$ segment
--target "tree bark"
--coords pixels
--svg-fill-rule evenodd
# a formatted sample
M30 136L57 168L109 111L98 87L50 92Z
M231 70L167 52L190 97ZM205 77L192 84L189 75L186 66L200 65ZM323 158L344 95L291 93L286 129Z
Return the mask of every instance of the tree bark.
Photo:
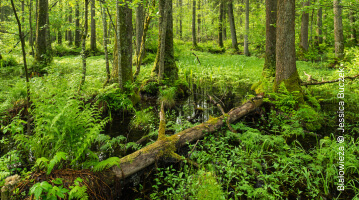
M200 13L201 9L201 0L198 1L198 5L197 12L198 10L197 23L197 28L198 26L197 31L197 41L200 42L201 38L201 17Z
M60 26L58 32L57 36L58 36L57 40L58 38L58 44L62 44L62 38L63 40L62 35L61 24L58 26ZM58 5L59 3L59 12L63 13L61 12L63 12L63 7L62 2L63 1L59 0ZM58 16L60 17L61 20L62 18L62 16Z
M96 31L95 14L95 0L91 0L91 36L90 45L91 51L96 51Z
M169 137L164 136L162 133L164 131L159 131L159 136L156 142L120 159L120 167L115 166L111 167L112 174L120 179L124 179L141 170L153 164L161 157L175 157L177 160L179 156L174 151L190 143L198 140L204 137L205 134L212 133L219 130L222 126L226 125L225 118L227 118L228 122L232 123L246 115L256 110L260 106L262 105L263 101L261 96L258 96L239 107L234 108L224 116L212 119L206 122L191 128L185 130L175 134ZM162 116L160 121L164 121L164 116Z
M30 54L34 56L33 41L33 34L32 19L32 2L33 4L32 0L30 0L29 9L29 24L30 28L29 39L29 45L30 45L32 49L32 54Z
M103 43L105 56L106 70L106 80L104 85L105 85L109 82L110 78L109 60L108 57L107 40L107 26L106 13L106 9L104 5L102 5L102 12L103 30Z
M270 79L271 77L275 77L276 69L276 26L275 26L277 18L277 0L266 0L266 42L265 61L262 75L263 75L264 78Z
M342 14L342 10L341 1L339 0L335 0L333 1L334 17L334 29L335 47L335 54L336 58L341 59L345 58L344 57L344 38L343 33Z
M136 55L138 56L140 52L142 40L143 31L144 27L144 9L143 2L140 2L137 7L136 10ZM144 51L143 52L144 54Z
M179 21L179 31L180 39L182 39L182 0L179 0L180 11L179 18L180 18Z
M178 79L178 69L176 65L174 57L173 40L173 27L172 4L172 0L160 0L159 3L159 13L161 17L159 19L159 36L157 53L156 58L153 69L152 70L152 75L153 77L157 76L158 77L159 72L159 68L161 53L161 47L162 33L162 29L164 25L164 15L165 5L167 1L169 2L166 22L167 20L166 27L165 26L166 30L164 41L165 40L164 44L165 42L164 61L164 74L163 79L167 79L171 82L172 82Z
M48 25L47 20L48 14L48 0L37 0L39 1L37 10L38 10L37 22L36 33L36 46L35 61L41 65L47 65L50 61L51 63L51 52L48 48L49 44L51 46L50 38L48 37L48 33L47 29L49 28Z
M353 44L357 44L358 43L356 31L355 26L355 15L352 10L350 10L349 15L351 30L351 39L353 43Z
M249 0L244 0L246 1L245 10L245 26L244 43L244 54L245 56L249 56L248 42L249 26Z
M220 0L219 3L219 20L218 35L218 39L219 45L222 49L224 45L223 44L223 9L224 5L223 0Z
M167 25L168 21L169 9L169 1L166 1L164 4L163 18L162 21L160 28L161 28L161 32L160 49L159 67L158 74L158 80L161 81L162 81L164 77L165 61L164 59L165 59L166 37ZM192 26L192 30L193 32L193 28ZM195 42L196 42L195 38L194 41ZM195 3L194 6L195 8ZM195 31L195 28L194 29Z
M316 37L316 46L320 46L318 45L322 44L323 40L322 33L322 8L321 6L318 10L317 15L317 27L316 32L317 36Z
M231 35L232 43L232 47L237 51L239 51L237 39L236 32L235 24L234 20L233 7L233 0L229 0L228 5L228 17L230 25Z
M227 28L226 23L226 7L225 5L227 0L223 0L223 11L222 9L223 15L222 13L223 17L222 23L223 31L222 30L223 37L222 35L224 42L227 38L227 31L226 26Z
M88 30L88 8L89 0L85 0L84 13L84 28L82 36L82 50L81 54L82 58L82 78L80 83L80 87L79 89L80 91L82 87L85 82L86 76L86 41Z
M301 34L300 46L303 51L306 52L308 51L308 36L309 18L309 12L307 12L303 11L301 21ZM310 5L310 0L306 0L308 1L303 2L302 6L304 9L308 6Z
M276 30L277 28L276 37L276 77L275 90L276 92L280 85L283 81L285 86L289 92L298 91L297 98L298 102L304 102L303 98L302 91L300 84L300 79L297 71L296 64L295 38L295 0L278 0Z
M81 33L80 26L80 15L79 0L76 0L75 13L75 45L76 47L80 47L80 31Z
M71 28L67 30L69 31L67 32L68 36L67 36L69 44L71 47L73 44L73 39L72 32ZM73 6L69 5L69 13L68 20L69 24L72 24L73 23L72 18L72 7Z
M197 1L193 0L192 13L192 44L195 48L197 45L196 30L196 2Z

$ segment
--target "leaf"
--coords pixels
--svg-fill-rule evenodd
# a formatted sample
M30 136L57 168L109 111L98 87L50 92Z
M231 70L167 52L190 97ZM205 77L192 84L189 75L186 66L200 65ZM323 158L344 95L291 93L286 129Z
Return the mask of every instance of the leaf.
M57 152L53 158L49 163L47 171L47 175L49 175L56 164L60 162L62 160L66 160L67 154L64 152Z
M94 166L93 171L97 172L99 171L103 171L103 170L111 167L115 165L119 166L120 160L120 158L116 157L111 157L105 160L100 162Z

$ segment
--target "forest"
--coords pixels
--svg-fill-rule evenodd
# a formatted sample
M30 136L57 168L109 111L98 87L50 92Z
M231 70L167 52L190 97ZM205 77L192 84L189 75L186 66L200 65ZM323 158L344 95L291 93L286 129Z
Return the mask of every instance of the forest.
M282 199L291 200L314 199L359 200L359 0L121 0L0 0L0 200L29 200L92 199L157 200L164 199L213 200Z

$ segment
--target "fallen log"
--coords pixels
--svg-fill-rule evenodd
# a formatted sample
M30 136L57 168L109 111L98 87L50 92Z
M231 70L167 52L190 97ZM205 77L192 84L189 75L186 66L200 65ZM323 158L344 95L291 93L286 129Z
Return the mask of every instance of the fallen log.
M328 81L316 82L302 82L301 84L302 86L313 85L320 85L322 84L331 83L337 82L343 79L337 79L335 80ZM354 76L348 76L344 77L344 81L346 79L351 79L351 80L356 78L359 77L359 74L358 74ZM309 77L308 78L309 80Z
M181 158L175 153L176 149L180 148L190 143L198 140L204 137L206 133L212 133L216 131L224 125L226 125L225 117L227 117L228 122L232 123L237 120L251 112L256 110L263 102L262 96L257 96L246 102L246 103L239 107L234 108L228 112L226 116L221 116L217 118L212 118L206 122L191 128L185 130L168 137L161 134L159 135L159 139L154 143L143 148L131 154L121 158L119 166L115 166L111 167L112 175L116 176L119 179L123 179L145 168L154 163L158 159L162 157L169 157L179 159ZM162 108L161 111L162 114Z

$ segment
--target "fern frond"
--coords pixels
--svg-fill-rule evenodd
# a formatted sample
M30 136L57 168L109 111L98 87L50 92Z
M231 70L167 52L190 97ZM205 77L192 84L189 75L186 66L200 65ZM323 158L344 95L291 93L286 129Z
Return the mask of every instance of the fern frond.
M105 160L100 162L94 166L93 171L97 172L99 171L103 171L103 170L111 167L115 165L119 166L120 162L120 158L118 157L111 157Z
M53 158L53 159L50 160L47 170L47 175L49 175L56 164L57 164L62 160L66 160L67 154L64 152L57 152Z
M77 185L73 187L69 193L69 200L74 199L87 200L88 198L88 196L86 192L87 188L86 186L82 186L82 187Z
M39 158L36 160L35 167L37 167L41 169L47 168L49 161L47 158L43 157Z

